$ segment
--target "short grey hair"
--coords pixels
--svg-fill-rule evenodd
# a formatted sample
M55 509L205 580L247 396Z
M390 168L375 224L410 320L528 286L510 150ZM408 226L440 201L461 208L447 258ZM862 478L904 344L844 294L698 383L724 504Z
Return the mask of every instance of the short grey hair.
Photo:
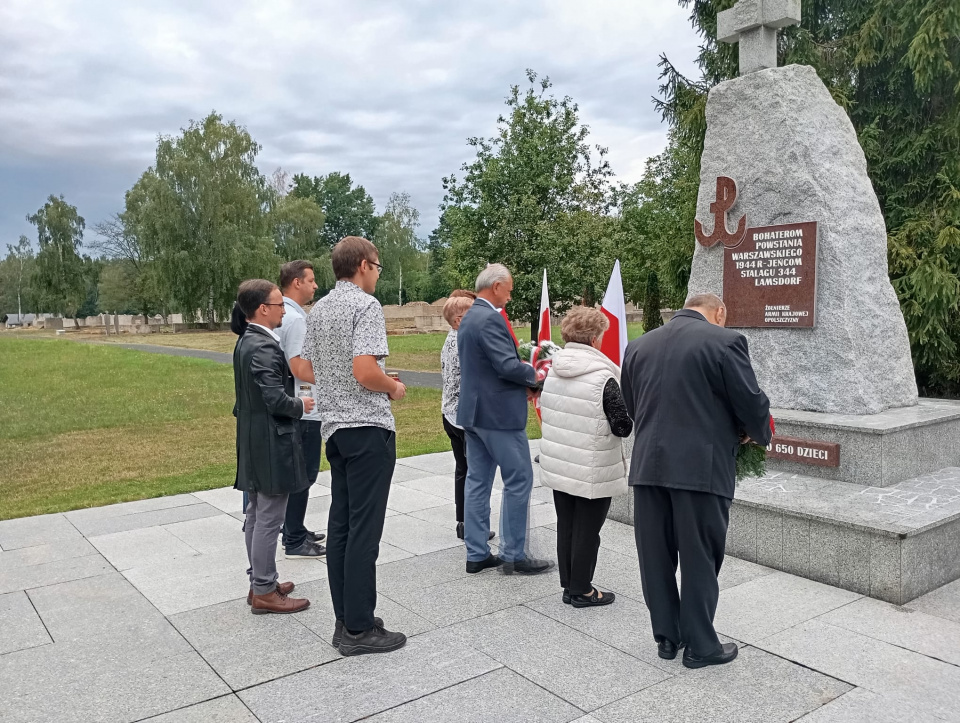
M478 292L491 288L495 283L505 281L512 276L508 268L502 264L494 263L488 265L478 276L476 280L475 289Z
M721 308L725 308L725 304L721 298L715 294L711 293L699 293L689 296L684 305L684 309L695 308L702 308L711 311Z

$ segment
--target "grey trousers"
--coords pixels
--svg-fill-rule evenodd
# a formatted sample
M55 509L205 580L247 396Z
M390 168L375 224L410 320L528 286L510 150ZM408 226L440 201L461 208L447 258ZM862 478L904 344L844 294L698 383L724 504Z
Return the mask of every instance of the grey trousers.
M249 502L246 509L244 532L249 565L247 572L254 594L259 595L269 594L276 588L278 575L276 565L276 552L280 531L284 521L288 495L269 495L249 491Z

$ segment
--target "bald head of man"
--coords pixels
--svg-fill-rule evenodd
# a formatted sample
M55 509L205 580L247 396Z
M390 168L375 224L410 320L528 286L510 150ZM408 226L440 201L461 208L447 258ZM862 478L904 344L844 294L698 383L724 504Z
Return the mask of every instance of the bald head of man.
M723 327L726 321L726 306L720 297L711 293L701 293L690 296L685 303L684 308L696 311L704 316L709 323Z

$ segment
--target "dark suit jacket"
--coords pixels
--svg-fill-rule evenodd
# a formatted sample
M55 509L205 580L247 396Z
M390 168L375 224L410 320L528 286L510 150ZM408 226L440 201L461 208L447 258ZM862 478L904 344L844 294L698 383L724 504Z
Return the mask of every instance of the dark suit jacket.
M741 431L765 446L770 441L769 400L759 387L751 364L746 338L738 332L713 325L695 310L680 310L667 324L628 343L622 370L622 387L628 412L635 424L636 441L633 449L629 485L651 485L706 492L733 499L735 484L735 462Z
M293 395L293 377L279 343L263 329L251 324L237 341L233 357L236 399L233 412L237 420L237 472L235 488L271 495L288 494L306 489L308 485L298 420L302 417L303 403Z
M457 417L458 425L467 428L510 430L524 430L528 416L526 392L537 385L536 374L533 367L521 361L517 352L517 348L502 316L485 301L478 298L462 319L457 336L461 375L461 386Z

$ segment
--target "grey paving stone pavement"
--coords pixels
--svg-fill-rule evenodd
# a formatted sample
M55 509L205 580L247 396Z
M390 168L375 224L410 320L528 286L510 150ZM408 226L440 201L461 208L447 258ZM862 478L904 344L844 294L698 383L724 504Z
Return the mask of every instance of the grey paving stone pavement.
M217 672L223 680L235 690L246 688L330 661L340 656L329 643L301 623L296 615L268 615L256 625L249 625L251 614L244 598L202 608L171 616L170 620L193 647Z
M791 662L747 646L733 664L702 670L696 675L678 675L618 701L595 712L596 717L608 723L643 721L659 721L666 723L694 720L736 721L740 723L772 723L776 721L791 721L850 690L852 686L812 670L800 669ZM700 711L709 711L709 717L691 716L691 708Z
M451 633L543 688L588 712L668 678L668 674L526 607L517 606L491 615L473 619L451 629ZM572 665L573 661L589 661L590 665ZM568 661L568 665L557 665L562 660Z
M631 526L609 520L603 529L595 583L618 594L619 600L607 608L578 610L562 603L556 571L536 577L504 576L495 570L468 576L462 544L455 538L451 452L399 460L378 567L378 616L410 637L407 647L390 655L344 658L330 646L334 623L324 561L277 559L281 578L297 582L296 594L313 601L309 610L293 616L252 616L245 603L247 562L239 520L240 494L229 488L0 523L0 721L159 721L169 723L280 721L577 721L587 723L626 721L847 721L956 720L960 700L960 583L952 583L901 608L729 556L722 567L717 627L722 639L741 641L741 657L726 667L694 671L658 658L643 597ZM555 514L549 489L535 488L528 537L531 554L555 558ZM328 475L321 475L308 504L308 526L325 530L330 501ZM501 497L495 492L493 523Z
M239 698L234 695L228 695L146 719L152 723L258 723L258 720Z
M0 522L0 549L8 551L37 546L52 545L63 546L82 542L84 536L61 514L50 514L38 516L8 520Z
M263 723L279 723L287 721L334 721L355 720L375 714L493 671L501 667L495 660L468 646L431 632L412 638L405 647L389 655L351 657L240 692L239 696Z
M908 603L905 607L909 609L918 610L939 617L947 619L960 623L960 580L948 584Z
M0 595L0 655L7 653L53 643L44 625L25 592L20 591Z
M729 589L729 593L721 597L715 619L715 626L718 631L748 643L753 643L825 613L858 600L860 596L854 593L805 579L776 572L741 584Z
M20 590L24 590L99 575L113 568L100 554L92 554L81 557L60 560L6 570L0 569L0 594Z
M457 721L461 723L487 723L494 720L500 723L561 723L580 718L582 711L507 668L500 669L442 690L401 706L383 712L366 719L371 723L419 723L423 721Z
M903 723L907 721L956 721L956 716L947 717L946 713L928 709L918 710L916 701L892 695L882 695L871 692L863 688L856 688L797 720L803 723Z
M764 649L813 669L881 695L893 695L914 701L918 712L925 711L933 715L941 715L949 712L955 716L960 707L960 667L863 635L816 620L811 620L764 640L759 645Z

